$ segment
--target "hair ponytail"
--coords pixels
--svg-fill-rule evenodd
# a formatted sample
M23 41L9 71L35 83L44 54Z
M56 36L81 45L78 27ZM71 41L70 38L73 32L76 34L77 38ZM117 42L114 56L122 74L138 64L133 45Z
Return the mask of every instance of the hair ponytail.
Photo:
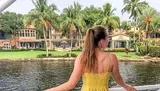
M93 30L92 28L88 30L85 38L84 45L84 49L82 53L81 61L83 65L86 69L88 71L92 71L92 70L94 67L96 63L95 47L94 38L94 28Z
M102 26L96 26L88 30L86 36L85 35L84 45L84 49L82 53L80 58L82 66L84 67L86 71L91 72L96 68L97 60L95 50L95 48L99 47L98 44L101 39L105 39L106 37L107 36L108 36L106 29Z

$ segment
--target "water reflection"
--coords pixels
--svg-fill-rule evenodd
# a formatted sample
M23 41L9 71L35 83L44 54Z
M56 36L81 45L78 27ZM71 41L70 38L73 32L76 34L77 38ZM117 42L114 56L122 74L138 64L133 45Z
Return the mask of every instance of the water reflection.
M53 87L63 83L64 82L66 82L69 78L73 68L73 62L69 61L70 62L63 61L57 62L59 61L31 61L29 62L0 62L0 91L41 91L45 89ZM160 64L148 63L128 63L122 62L124 63L120 63L120 71L126 82L133 85L147 85L156 84L160 83ZM110 87L116 87L118 86L111 78L110 83ZM77 91L77 89L80 89L82 84L82 81L80 81L77 85L75 89L75 91Z

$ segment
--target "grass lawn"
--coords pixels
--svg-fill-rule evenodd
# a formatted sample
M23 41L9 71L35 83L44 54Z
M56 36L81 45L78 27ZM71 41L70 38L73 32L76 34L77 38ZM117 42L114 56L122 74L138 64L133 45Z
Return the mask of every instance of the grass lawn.
M0 52L0 58L5 58L9 59L7 58L11 59L14 58L12 59L21 58L35 58L38 56L36 55L45 54L45 51L20 51L18 52ZM116 55L117 55L118 58L124 58L122 59L129 58L134 58L132 59L136 58L136 59L140 57L136 55L135 56L135 52L128 53L130 54L128 55L132 57L124 57L125 54L126 56L125 52L112 52ZM49 53L50 53L57 56L58 55L65 55L65 54L70 52L63 51L65 52L57 51L49 51ZM80 52L81 51L74 51L72 52L78 55Z
M117 55L118 58L121 58L126 59L128 58L137 59L141 57L137 55L136 54L135 52L131 52L127 55L131 57L126 57L125 58L126 54L125 52L111 52L114 53L116 55Z
M0 52L0 58L36 58L37 56L38 55L47 53L44 51L19 51L17 52ZM54 55L64 55L65 53L66 52L62 52L56 51L57 52L52 51L54 52L49 51L49 53L52 53Z

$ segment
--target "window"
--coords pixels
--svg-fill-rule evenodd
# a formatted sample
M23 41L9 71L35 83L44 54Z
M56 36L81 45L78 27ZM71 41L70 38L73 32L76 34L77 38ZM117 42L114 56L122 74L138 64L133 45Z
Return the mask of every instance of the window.
M11 47L12 46L8 43L5 43L3 47L5 49L10 49Z
M24 37L28 37L28 30L25 30L25 31L26 36Z
M35 36L35 31L34 30L30 30L30 37L35 37L36 35Z
M30 30L30 37L33 37L33 30Z
M30 31L28 30L27 29L28 37L30 37Z
M24 30L21 30L21 37L22 37L26 36L24 34Z
M35 37L36 36L36 32L37 31L33 30L31 32L32 37Z

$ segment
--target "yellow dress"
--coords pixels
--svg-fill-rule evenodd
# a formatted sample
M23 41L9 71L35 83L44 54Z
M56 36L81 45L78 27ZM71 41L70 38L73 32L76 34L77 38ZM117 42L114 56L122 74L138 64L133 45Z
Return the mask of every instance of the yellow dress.
M81 91L109 91L108 88L108 83L111 73L112 72L106 72L104 73L99 73L101 74L95 73L85 73L82 75L83 85Z

